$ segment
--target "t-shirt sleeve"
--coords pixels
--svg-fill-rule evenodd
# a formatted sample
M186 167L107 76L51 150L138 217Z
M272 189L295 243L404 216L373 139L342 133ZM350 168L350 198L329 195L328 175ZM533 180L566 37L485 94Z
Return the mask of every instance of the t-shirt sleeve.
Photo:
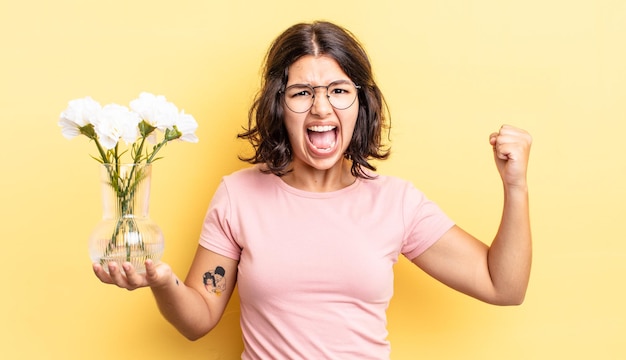
M407 189L405 194L404 201L405 241L401 252L410 260L414 259L425 251L431 246L446 232L455 224L442 210L437 204L427 198L421 191L410 185Z
M226 183L222 180L215 193L207 211L202 227L199 243L202 247L219 254L235 260L239 260L241 253L241 248L237 242L234 233L233 225L231 221L231 203Z

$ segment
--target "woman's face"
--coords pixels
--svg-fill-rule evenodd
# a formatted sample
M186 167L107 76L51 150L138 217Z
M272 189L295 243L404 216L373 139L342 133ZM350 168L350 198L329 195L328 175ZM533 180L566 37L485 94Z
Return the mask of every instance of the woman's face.
M336 61L330 57L322 56L317 57L308 55L299 59L289 67L287 87L296 84L305 84L313 87L322 86L315 89L315 96L313 104L309 111L302 113L292 112L283 102L284 112L284 120L293 152L294 168L302 165L318 170L326 170L341 164L344 154L350 143L355 126L359 108L358 97L351 106L343 110L334 109L326 95L326 86L332 83L344 81L352 84L351 80L342 70Z

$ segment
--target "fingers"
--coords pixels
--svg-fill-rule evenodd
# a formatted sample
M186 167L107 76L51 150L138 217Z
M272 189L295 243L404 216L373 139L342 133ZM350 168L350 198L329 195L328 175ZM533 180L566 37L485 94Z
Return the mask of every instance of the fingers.
M129 262L125 262L122 266L125 274L125 278L123 276L120 271L118 272L122 279L125 279L126 283L128 285L124 287L129 290L133 290L140 287L148 285L145 279L145 275L138 274L133 266Z
M145 261L146 275L146 279L149 283L156 282L158 279L158 275L156 266L153 262L153 261L149 259Z
M93 269L95 274L103 283L116 285L121 288L132 290L142 287L147 286L147 282L144 275L138 274L132 264L127 262L123 263L121 268L116 262L111 262L107 264L108 270L108 274L104 269L102 265L97 263L93 264Z
M499 133L497 132L493 132L495 133L491 133L489 137L489 141L492 146L495 146L496 144L497 138Z
M497 168L505 186L514 186L524 188L526 187L526 176L528 161L532 139L529 133L524 130L508 125L503 125L498 131L489 135L489 141L493 149L493 153Z
M532 141L532 138L529 133L524 130L508 125L503 125L498 132L490 133L489 141L493 148L496 157L502 160L519 160L527 157Z
M95 274L100 280L102 282L108 284L113 284L113 281L107 272L103 269L102 265L98 263L94 263L93 266L93 270Z
M497 141L516 141L518 140L529 144L532 142L532 138L528 132L522 129L510 125L502 125L498 132L495 132L490 135L490 141L493 145Z

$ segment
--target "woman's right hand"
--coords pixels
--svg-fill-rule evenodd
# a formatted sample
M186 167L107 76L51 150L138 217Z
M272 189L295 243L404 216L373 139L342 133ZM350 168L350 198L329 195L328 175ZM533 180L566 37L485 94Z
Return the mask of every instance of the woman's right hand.
M101 264L97 263L93 263L93 269L95 274L103 283L116 285L121 288L132 290L143 287L159 287L168 283L173 275L171 268L168 264L162 263L155 265L151 260L147 260L145 263L146 272L141 274L137 273L131 263L127 262L122 264L122 270L117 262L111 262L108 264L109 274L105 271Z

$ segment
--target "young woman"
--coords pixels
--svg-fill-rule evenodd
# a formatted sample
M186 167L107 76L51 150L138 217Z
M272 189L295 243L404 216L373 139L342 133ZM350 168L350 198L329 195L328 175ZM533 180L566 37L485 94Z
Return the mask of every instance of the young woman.
M274 41L267 54L262 87L250 111L248 130L238 136L251 142L256 152L245 160L255 165L224 177L208 209L195 258L183 284L167 264L146 262L146 274L137 274L130 264L110 264L108 275L98 263L93 268L100 281L128 289L150 286L163 316L190 340L200 338L216 326L237 283L239 291L244 348L243 359L389 359L385 312L393 294L393 265L401 254L442 283L485 302L502 305L520 304L525 297L531 265L531 239L526 172L532 137L526 131L505 125L488 137L505 192L502 220L490 247L459 228L438 207L407 181L376 174L370 159L385 159L389 153L380 142L387 126L385 101L373 78L368 56L356 38L348 31L327 21L293 25Z

